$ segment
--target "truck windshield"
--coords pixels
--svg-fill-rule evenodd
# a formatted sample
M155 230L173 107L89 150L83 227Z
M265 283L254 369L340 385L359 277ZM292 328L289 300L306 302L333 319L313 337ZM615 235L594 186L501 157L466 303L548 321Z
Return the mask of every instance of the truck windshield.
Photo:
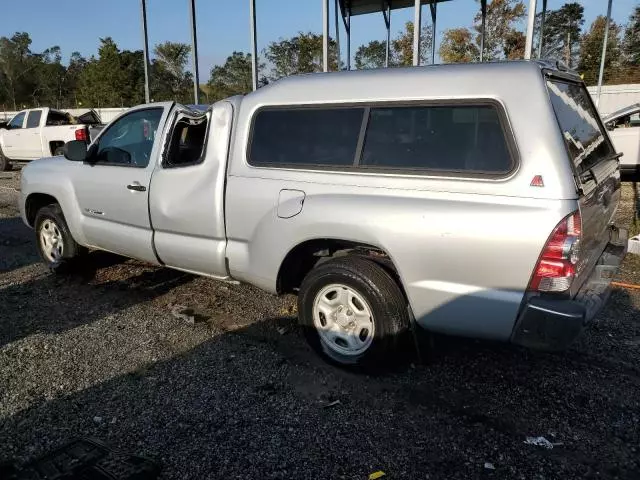
M555 79L546 81L552 105L562 132L567 149L579 175L590 169L600 161L611 157L615 153L607 137L603 133L598 118L598 114L593 105L585 87L581 84L565 82Z

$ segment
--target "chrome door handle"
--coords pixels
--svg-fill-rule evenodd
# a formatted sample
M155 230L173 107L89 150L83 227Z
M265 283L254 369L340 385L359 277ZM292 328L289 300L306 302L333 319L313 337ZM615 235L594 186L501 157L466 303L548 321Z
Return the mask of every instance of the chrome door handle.
M127 185L127 189L134 191L137 191L142 192L146 191L146 187L142 185L137 182L134 182L134 183Z

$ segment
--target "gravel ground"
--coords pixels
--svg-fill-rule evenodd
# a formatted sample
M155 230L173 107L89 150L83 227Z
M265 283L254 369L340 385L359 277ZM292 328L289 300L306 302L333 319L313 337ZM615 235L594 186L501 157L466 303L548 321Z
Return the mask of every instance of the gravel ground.
M382 375L351 374L323 363L309 349L295 326L294 298L276 298L251 287L224 284L94 252L84 272L72 277L54 278L37 262L32 232L21 225L15 204L20 172L0 173L0 460L26 461L79 436L92 436L131 453L152 456L162 464L162 478L349 478L362 479L381 469L390 478L468 479L475 478L571 479L576 478L640 479L640 290L616 289L607 308L569 351L561 354L534 353L499 344L438 338L425 365L406 364ZM640 260L629 256L619 280L640 284ZM632 188L626 185L620 217L629 225L634 211ZM192 325L173 317L171 310L176 304L193 309L197 321ZM553 450L524 443L527 437L543 436L555 444Z

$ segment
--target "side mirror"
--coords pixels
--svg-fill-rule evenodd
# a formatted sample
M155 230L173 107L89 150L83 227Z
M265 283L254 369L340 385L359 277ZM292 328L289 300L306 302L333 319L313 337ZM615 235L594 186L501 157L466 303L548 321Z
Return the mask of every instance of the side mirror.
M85 161L88 157L87 152L87 145L85 141L74 140L66 143L63 148L64 157L72 161L77 161L81 162Z
M615 130L615 124L612 122L610 122L605 125L605 126L608 131L612 131Z

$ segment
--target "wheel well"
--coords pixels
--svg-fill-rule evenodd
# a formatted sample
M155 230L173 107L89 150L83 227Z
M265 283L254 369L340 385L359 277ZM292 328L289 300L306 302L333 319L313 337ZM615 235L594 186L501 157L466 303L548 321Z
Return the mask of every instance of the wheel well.
M59 147L64 146L65 142L63 141L50 141L49 143L50 151L51 155L54 155L55 150Z
M37 193L33 193L28 196L26 200L25 207L25 214L29 225L33 227L37 213L42 207L52 204L58 203L56 199L52 196L47 194Z
M364 243L335 239L314 239L300 244L295 247L287 254L280 267L277 280L277 292L280 294L296 292L307 274L318 264L330 258L347 255L357 255L369 258L379 264L393 277L404 292L397 270L387 253L380 248Z

